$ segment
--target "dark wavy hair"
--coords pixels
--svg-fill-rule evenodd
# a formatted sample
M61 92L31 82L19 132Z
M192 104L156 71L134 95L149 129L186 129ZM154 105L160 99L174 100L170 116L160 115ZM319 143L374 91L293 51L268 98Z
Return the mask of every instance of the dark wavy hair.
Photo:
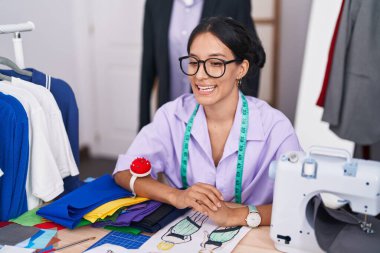
M190 48L195 38L200 34L209 32L215 36L232 51L235 57L242 60L247 59L250 65L249 70L255 73L263 67L266 59L266 55L259 38L246 29L241 23L229 17L223 17L219 16L217 17L210 17L202 20L195 28L190 35L187 46L187 52L190 53Z

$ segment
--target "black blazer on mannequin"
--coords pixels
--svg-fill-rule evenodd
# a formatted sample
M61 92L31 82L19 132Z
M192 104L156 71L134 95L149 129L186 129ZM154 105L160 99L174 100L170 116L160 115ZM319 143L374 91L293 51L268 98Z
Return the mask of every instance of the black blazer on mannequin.
M146 0L145 7L143 31L143 50L141 78L140 97L139 128L140 129L150 122L150 102L154 81L157 77L159 82L158 91L158 108L170 100L170 68L168 43L168 33L170 22L173 0ZM201 19L213 16L224 16L231 17L241 22L256 36L257 36L251 14L251 5L250 0L204 0ZM244 94L257 97L259 85L259 73L247 75L247 83L250 85L242 90Z

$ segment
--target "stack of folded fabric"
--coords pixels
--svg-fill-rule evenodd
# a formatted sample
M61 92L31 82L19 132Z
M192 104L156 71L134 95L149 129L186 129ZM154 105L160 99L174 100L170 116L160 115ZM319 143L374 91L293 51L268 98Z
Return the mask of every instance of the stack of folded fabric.
M174 207L170 205L166 204L162 204L160 207L149 215L148 215L138 222L131 222L130 226L141 230L145 232L154 233L161 229L171 222L187 212L190 209L177 209Z
M88 213L83 216L83 218L91 222L92 223L96 222L97 220L101 220L113 215L119 211L119 210L124 209L127 207L135 205L148 200L147 198L137 197L133 198L129 197L130 198L123 198L111 201L104 204L100 206Z
M118 227L125 226L129 226L132 222L136 222L140 221L148 215L152 213L158 209L161 205L161 203L156 201L148 201L143 203L142 203L132 206L121 212L115 221L109 220L107 221L97 222L92 225L94 227L115 226Z
M155 201L150 201L146 198L138 197L133 198L130 192L118 186L110 175L105 175L85 185L37 211L37 214L49 220L71 229L77 227L91 224L95 227L104 227L108 229L115 230L131 233L138 233L141 231L153 233L156 232L189 210L187 209L177 209L173 206Z
M117 185L110 175L105 175L82 186L50 204L43 207L37 211L37 214L47 219L72 229L80 222L83 216L105 203L118 199L132 196L132 193Z

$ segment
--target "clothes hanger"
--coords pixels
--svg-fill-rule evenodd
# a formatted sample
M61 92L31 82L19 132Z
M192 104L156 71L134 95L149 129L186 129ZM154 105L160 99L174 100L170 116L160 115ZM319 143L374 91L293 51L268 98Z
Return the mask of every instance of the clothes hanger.
M14 62L7 58L0 56L0 64L7 66L13 70L17 73L21 75L29 76L30 77L32 76L32 72L25 70L19 68ZM2 79L6 80L8 79L2 78L7 76L1 75L3 77L1 77Z
M11 77L4 75L0 73L0 80L5 80L11 82Z

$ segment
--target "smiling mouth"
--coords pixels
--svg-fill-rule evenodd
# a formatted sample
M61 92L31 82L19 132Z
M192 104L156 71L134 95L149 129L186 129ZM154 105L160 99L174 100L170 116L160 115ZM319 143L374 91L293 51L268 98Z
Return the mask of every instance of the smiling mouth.
M195 85L200 93L203 94L209 94L213 92L216 87L216 85L203 86Z

